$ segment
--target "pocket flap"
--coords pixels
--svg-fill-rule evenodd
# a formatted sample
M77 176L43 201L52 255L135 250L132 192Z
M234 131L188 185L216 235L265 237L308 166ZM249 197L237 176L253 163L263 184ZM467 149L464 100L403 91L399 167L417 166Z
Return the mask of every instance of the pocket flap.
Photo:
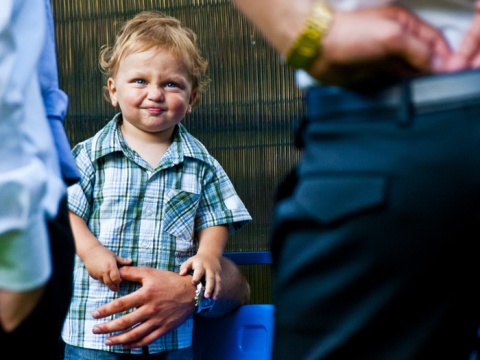
M330 223L352 215L359 212L365 211L384 204L386 193L386 186L387 180L385 176L375 175L361 175L357 174L339 175L323 175L301 179L297 189L295 198L299 205L305 209L307 213L317 220L323 223Z
M195 218L200 199L200 195L198 194L176 189L167 189L165 196L165 208L162 221L163 221L164 230L174 236L186 239L193 239Z

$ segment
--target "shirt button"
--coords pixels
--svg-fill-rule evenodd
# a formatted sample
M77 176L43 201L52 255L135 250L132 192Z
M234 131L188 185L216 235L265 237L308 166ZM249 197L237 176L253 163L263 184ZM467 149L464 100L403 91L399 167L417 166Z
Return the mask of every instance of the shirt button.
M150 217L153 215L153 210L151 206L148 206L146 210L146 214L149 218Z

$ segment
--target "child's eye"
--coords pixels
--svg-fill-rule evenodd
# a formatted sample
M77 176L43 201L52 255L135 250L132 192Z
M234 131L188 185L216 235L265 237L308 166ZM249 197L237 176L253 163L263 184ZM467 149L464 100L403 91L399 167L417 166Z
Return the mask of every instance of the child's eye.
M146 83L146 81L142 79L136 79L134 82L137 84L145 85Z
M166 85L167 88L173 88L177 87L176 83L172 82L168 82Z

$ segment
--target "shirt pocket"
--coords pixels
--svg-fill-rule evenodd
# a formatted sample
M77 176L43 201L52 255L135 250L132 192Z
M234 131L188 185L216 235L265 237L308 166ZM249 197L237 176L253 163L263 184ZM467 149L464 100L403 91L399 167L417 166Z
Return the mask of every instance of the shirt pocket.
M167 189L165 196L164 213L162 219L163 227L163 231L168 233L176 238L176 251L181 252L188 251L193 246L193 242L195 225L195 218L200 200L200 194L174 189Z
M307 216L323 224L328 225L335 222L343 221L355 216L384 207L387 201L387 176L379 174L364 174L353 173L349 174L324 174L310 175L309 177L301 179L294 196L297 204Z

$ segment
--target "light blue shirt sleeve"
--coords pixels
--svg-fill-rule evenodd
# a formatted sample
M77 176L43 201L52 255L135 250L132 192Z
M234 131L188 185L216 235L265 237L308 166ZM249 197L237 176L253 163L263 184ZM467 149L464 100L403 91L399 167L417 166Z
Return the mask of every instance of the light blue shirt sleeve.
M45 45L39 61L38 73L47 116L52 132L59 158L63 178L69 186L79 180L79 176L71 150L71 148L64 126L64 119L66 115L68 107L68 96L59 87L58 73L56 52L54 24L52 11L50 1L46 0L45 5L47 24Z
M45 43L46 25L45 0L2 0L0 15L0 140L0 240L0 288L20 291L35 288L45 283L51 275L51 264L47 220L56 217L61 198L66 195L66 187L61 177L58 155L47 118L41 91L38 73L38 65Z

